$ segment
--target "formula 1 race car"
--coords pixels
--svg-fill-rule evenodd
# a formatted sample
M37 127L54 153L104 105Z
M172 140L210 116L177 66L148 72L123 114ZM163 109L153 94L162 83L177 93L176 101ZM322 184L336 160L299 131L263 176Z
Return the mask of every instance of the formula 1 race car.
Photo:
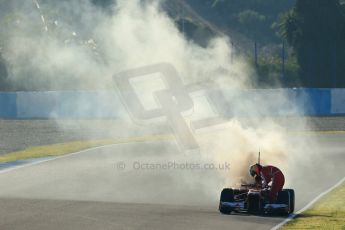
M245 212L256 215L262 215L266 214L277 215L288 215L294 212L295 202L295 194L293 189L284 189L278 193L277 201L273 204L269 203L268 198L269 188L267 187L263 189L255 185L249 184L244 184L238 189L224 188L221 193L219 207L219 211L223 214L230 214L233 212Z

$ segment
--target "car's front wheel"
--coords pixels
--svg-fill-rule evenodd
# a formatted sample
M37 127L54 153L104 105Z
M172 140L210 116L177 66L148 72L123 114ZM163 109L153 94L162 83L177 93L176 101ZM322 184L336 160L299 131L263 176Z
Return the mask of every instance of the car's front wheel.
M234 202L234 193L233 189L228 188L224 188L221 193L220 197L219 210L222 214L231 214L232 210L231 208L225 205L223 205L223 202Z

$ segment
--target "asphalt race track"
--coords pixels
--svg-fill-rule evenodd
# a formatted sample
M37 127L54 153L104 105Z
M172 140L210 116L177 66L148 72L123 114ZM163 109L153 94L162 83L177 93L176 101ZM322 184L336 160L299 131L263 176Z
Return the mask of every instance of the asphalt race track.
M0 229L77 229L200 229L269 229L282 221L283 217L274 217L239 215L222 215L217 211L219 193L221 188L216 172L205 172L182 170L140 170L134 168L134 162L147 162L151 160L160 161L176 159L176 145L174 141L158 142L153 142L147 143L132 143L103 147L33 165L20 168L0 173ZM345 135L341 133L317 135L322 146L319 150L323 155L323 163L312 167L318 169L309 171L304 168L300 168L294 181L293 186L296 191L297 203L296 210L300 209L320 193L334 184L344 176L343 163L345 159Z

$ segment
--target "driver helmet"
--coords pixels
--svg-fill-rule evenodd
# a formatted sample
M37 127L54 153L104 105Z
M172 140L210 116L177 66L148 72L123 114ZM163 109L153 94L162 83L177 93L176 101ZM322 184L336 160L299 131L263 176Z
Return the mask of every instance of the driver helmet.
M259 175L259 171L262 167L261 165L257 163L258 164L253 164L255 165L250 166L249 171L250 174L253 178L255 175Z

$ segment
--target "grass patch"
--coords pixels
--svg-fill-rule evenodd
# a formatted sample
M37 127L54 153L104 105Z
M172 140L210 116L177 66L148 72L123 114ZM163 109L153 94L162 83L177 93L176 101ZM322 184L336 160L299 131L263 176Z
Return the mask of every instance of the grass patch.
M300 214L293 220L288 223L282 227L283 230L298 229L312 229L341 230L345 230L345 185L342 185L320 200L310 209Z
M151 135L153 136L131 137L127 138L107 139L101 140L79 141L64 143L42 146L30 147L23 150L0 155L0 163L4 163L13 161L44 157L54 156L58 156L80 151L83 150L94 147L106 145L126 143L137 142L155 141L164 140L170 140L174 137L171 135Z

